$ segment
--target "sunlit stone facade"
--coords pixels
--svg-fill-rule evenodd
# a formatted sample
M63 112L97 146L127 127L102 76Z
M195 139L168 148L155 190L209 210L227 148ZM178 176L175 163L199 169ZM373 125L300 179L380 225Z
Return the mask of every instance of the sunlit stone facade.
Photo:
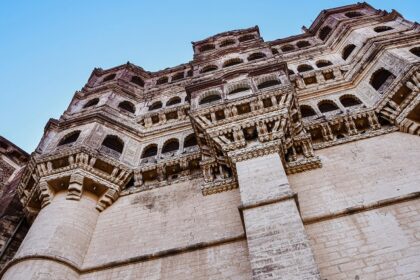
M82 89L75 94L68 108L58 120L51 119L37 148L30 158L17 189L30 229L20 247L1 272L2 279L294 279L416 279L420 274L420 94L420 26L403 18L399 13L377 10L365 3L323 10L309 28L304 27L302 34L272 41L263 41L257 27L226 32L192 43L194 54L191 62L156 72L150 72L130 63L105 70L95 69Z

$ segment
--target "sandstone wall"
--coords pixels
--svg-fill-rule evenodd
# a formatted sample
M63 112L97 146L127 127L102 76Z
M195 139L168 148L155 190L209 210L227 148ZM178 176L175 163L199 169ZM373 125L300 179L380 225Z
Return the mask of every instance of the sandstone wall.
M324 149L316 152L322 158L323 168L289 176L290 185L298 193L302 217L323 279L413 279L420 274L420 204L418 198L393 204L393 200L416 195L420 192L420 170L419 166L420 150L420 142L417 136L396 132L390 134ZM357 213L338 217L333 215L344 214L348 211ZM383 207L377 207L386 202L390 205Z

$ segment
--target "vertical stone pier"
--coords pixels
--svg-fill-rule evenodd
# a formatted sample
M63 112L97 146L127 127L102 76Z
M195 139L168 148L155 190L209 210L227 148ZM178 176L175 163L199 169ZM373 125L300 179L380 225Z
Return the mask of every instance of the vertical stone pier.
M257 280L264 279L283 279L287 280L320 279L320 275L311 250L296 203L280 158L276 152L268 155L237 162L236 165L242 204L240 208L242 212L249 250L253 279Z
M79 201L75 200L66 199L67 193L65 190L54 195L50 203L42 209L35 220L11 264L3 276L2 280L59 279L65 279L70 280L79 278L77 271L81 266L90 243L91 237L95 228L99 212L95 208L97 201L97 197L87 192L82 195Z

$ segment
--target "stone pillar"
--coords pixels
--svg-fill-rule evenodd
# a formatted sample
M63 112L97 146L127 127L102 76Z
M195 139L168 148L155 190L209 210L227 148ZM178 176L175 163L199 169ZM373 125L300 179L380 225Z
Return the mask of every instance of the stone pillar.
M253 280L282 279L292 280L313 279L320 279L319 272L313 256L293 194L278 154L276 153L243 161L236 163L242 205L240 208L242 212L244 225L246 233L253 276Z
M50 203L41 210L30 229L14 258L15 259L5 273L2 279L7 280L11 279L16 280L47 279L66 279L70 280L79 278L77 271L82 265L86 253L88 249L93 232L95 228L99 212L95 208L97 201L97 197L87 192L83 192L79 201L76 200L66 199L67 192L63 191L54 195Z

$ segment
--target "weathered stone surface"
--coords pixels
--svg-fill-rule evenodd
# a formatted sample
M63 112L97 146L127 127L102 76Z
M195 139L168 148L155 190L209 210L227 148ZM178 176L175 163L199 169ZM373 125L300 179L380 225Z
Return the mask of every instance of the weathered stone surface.
M420 173L419 165L420 103L420 26L404 19L399 13L376 10L365 2L323 11L301 35L264 42L257 27L226 32L193 43L194 57L189 63L151 73L131 63L104 70L96 67L83 88L75 94L68 108L58 120L51 119L36 150L30 157L10 142L0 138L0 257L0 279L213 279L414 279L420 275L419 221Z

